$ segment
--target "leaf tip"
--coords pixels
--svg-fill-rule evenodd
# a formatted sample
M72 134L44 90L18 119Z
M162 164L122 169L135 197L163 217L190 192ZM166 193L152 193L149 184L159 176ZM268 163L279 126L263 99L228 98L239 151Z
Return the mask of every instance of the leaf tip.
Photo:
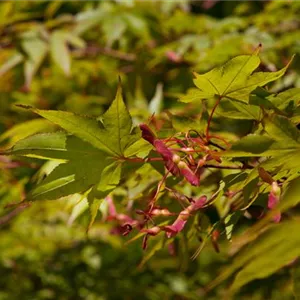
M120 74L118 77L118 83L117 92L117 96L120 95L121 97L122 93L122 82Z
M259 43L257 47L255 49L253 54L256 55L258 55L262 48L262 43Z
M287 64L285 68L288 68L293 61L295 56L297 55L295 54L293 54L291 58Z
M197 79L198 73L196 71L192 71L192 73L195 79L196 77Z

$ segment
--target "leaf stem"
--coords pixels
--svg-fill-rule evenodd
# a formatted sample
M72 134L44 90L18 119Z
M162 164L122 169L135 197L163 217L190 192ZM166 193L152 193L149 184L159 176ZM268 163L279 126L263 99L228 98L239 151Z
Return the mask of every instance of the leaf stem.
M224 169L235 169L239 170L248 169L253 169L254 167L247 165L246 167L245 165L241 166L229 166L213 165L209 165L207 164L202 167L209 168Z
M209 141L209 145L215 146L217 148L223 151L227 150L223 147L211 141Z
M208 143L210 139L210 137L209 132L212 119L214 113L222 98L222 96L219 96L209 116L209 117L206 130L206 139Z

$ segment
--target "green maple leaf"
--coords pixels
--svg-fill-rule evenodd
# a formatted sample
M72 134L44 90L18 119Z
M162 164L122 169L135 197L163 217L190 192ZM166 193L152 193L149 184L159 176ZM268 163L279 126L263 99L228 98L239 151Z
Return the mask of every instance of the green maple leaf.
M243 55L235 57L223 65L215 68L204 74L200 74L194 73L195 76L194 83L200 91L193 91L192 94L185 96L179 100L183 102L190 102L196 99L207 99L215 97L220 97L243 102L249 102L249 93L258 87L261 87L281 77L285 72L292 60L287 65L287 66L280 70L275 72L257 72L253 73L258 67L260 63L260 59L256 53L252 55Z
M131 117L122 99L121 87L119 87L116 96L109 109L99 118L93 118L64 111L41 110L33 108L29 109L65 129L69 134L61 132L34 135L17 142L13 148L3 153L7 155L15 155L43 159L57 160L61 162L50 174L29 193L27 200L53 200L76 193L89 193L88 198L91 218L90 227L96 216L101 200L114 190L119 183L122 173L122 166L126 156L141 156L150 151L149 145L145 147L138 128L133 128Z

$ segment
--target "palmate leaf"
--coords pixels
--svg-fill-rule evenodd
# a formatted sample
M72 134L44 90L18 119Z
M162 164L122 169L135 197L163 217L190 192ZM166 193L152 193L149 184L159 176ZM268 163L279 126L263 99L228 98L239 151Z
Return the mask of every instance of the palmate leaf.
M138 127L132 130L132 122L131 117L123 101L120 86L116 96L111 106L100 119L92 118L62 111L50 111L31 108L31 110L67 130L71 135L61 132L34 135L19 141L10 149L3 153L9 155L16 155L44 159L58 160L62 162L41 182L29 193L27 200L53 200L76 193L87 193L91 220L89 227L91 226L97 214L99 206L103 198L116 188L121 178L122 166L125 156L145 156L152 149L141 139Z
M200 91L198 92L193 92L193 95L181 98L181 101L186 102L190 102L196 99L207 99L215 97L220 97L245 102L249 102L249 93L258 87L261 87L279 78L284 74L290 63L287 66L280 70L275 72L259 72L253 73L258 67L260 63L260 59L256 53L252 55L243 55L235 57L223 65L215 68L205 74L201 74L194 73L195 76L194 83Z

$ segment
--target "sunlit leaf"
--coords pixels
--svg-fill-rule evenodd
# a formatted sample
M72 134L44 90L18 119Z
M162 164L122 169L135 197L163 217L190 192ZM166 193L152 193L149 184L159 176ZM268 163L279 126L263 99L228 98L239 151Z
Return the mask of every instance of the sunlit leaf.
M208 99L217 96L244 102L249 102L249 95L251 91L260 86L263 86L281 77L285 72L289 65L289 64L284 68L275 72L259 72L253 73L260 64L260 60L256 53L252 55L243 55L235 57L223 65L212 70L204 74L199 74L195 73L194 83L200 91L196 94L199 99ZM190 102L193 98L184 98L183 102Z

